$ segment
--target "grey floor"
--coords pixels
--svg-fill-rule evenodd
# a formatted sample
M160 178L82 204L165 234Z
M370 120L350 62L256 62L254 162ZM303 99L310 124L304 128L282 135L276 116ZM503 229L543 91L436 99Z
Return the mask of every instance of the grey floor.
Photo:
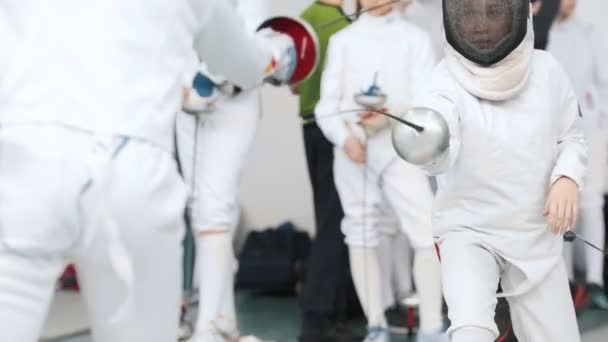
M261 297L245 292L240 292L237 296L237 305L239 309L239 320L242 331L247 334L253 334L265 341L286 342L295 342L299 325L299 313L296 300L291 297ZM68 294L60 296L53 310L52 316L47 327L47 336L72 329L79 330L86 329L86 321L83 317L83 309L78 296ZM583 332L583 342L608 342L608 312L587 311L580 316L580 325ZM89 342L93 340L86 333L66 338L54 338L45 341L62 342ZM405 336L394 336L392 342L408 342L412 340ZM362 324L355 324L355 328L363 329Z

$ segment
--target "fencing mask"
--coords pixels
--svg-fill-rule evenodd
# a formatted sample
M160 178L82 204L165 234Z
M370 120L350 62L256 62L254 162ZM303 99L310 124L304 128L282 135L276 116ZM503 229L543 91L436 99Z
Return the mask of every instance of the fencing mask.
M530 0L443 0L444 21L447 41L461 55L473 62L485 66L489 66L499 62L505 58L518 47L525 37L528 29L528 19L530 15Z

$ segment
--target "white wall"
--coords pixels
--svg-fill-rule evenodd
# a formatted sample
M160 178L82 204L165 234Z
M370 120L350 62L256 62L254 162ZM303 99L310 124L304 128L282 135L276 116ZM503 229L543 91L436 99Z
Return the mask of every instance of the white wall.
M312 201L302 136L301 125L298 115L298 100L285 89L265 87L263 91L263 100L264 116L245 171L241 191L241 202L243 206L243 225L250 228L262 228L279 223L284 220L291 220L299 226L308 230L314 228L313 221Z

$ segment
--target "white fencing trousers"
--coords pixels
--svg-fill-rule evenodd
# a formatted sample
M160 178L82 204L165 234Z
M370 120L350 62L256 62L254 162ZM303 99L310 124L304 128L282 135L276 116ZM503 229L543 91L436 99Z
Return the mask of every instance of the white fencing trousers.
M454 233L445 238L441 244L443 290L448 307L448 314L452 324L449 330L452 342L493 342L499 335L494 319L497 300L496 294L499 281L506 287L512 287L510 276L509 265L473 240L467 237L468 233ZM519 342L537 342L541 341L562 342L580 342L580 337L564 264L560 262L539 285L530 291L520 296L508 298L514 330Z
M0 253L0 341L34 342L38 340L51 302L57 279L68 260L76 263L82 292L92 325L94 341L107 342L153 341L158 342L175 341L177 337L181 297L181 241L184 233L183 214L187 192L171 153L146 143L131 140L103 170L95 170L108 177L101 200L119 231L119 240L92 217L98 208L87 206L87 192L79 202L79 194L89 174L86 164L98 151L93 148L100 137L81 131L54 125L34 126L4 126L0 131L0 219L2 231ZM132 267L132 283L126 284L111 256L119 245L125 246L129 262ZM120 320L114 315L129 296L132 300L132 308ZM113 137L105 136L101 140L113 141ZM92 183L91 192L97 185Z
M394 159L389 165L374 165L372 155L368 155L367 182L365 182L365 167L350 160L343 150L335 149L334 178L345 216L342 222L342 230L345 236L345 241L349 246L375 248L378 244L378 230L385 216L383 212L387 207L397 216L400 228L407 236L413 248L432 248L433 244L431 218L432 194L428 178L421 170L399 159Z
M393 227L393 233L387 233L385 229L380 229L380 233L379 244L377 249L382 278L383 296L383 300L384 308L386 309L394 305L404 299L411 294L412 288L412 251L407 237L397 227Z
M219 100L213 113L209 114L202 114L198 142L196 180L197 187L195 191L196 197L193 210L194 220L193 225L195 230L200 231L220 226L234 229L238 222L239 214L238 193L242 171L252 145L260 118L260 104L259 91L250 91L231 98L223 98ZM180 112L177 119L177 136L180 161L187 185L191 185L195 123L194 116Z

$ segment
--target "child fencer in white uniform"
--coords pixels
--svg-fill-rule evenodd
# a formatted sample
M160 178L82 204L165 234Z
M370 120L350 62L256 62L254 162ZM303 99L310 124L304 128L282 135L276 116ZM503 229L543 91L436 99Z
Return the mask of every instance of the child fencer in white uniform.
M493 342L499 335L494 319L498 284L502 285L502 293L509 301L514 330L519 341L578 342L580 338L562 255L562 234L576 223L579 190L585 174L587 153L576 95L565 72L551 55L533 48L534 39L529 0L444 0L447 45L445 58L434 71L431 90L416 101L416 108L405 113L401 118L428 128L420 133L404 125L395 126L393 137L396 149L404 159L421 166L433 175L438 175L439 188L434 207L434 233L439 236L444 294L448 305L451 342ZM426 150L430 136L443 135L433 150Z
M210 69L197 59L191 63L195 70L190 70L185 77L189 82L195 75L200 79L208 78L216 85L211 102L197 120L190 113L182 112L177 116L177 139L180 162L187 183L195 185L191 221L196 248L195 274L199 297L198 316L191 342L220 342L239 339L240 334L236 315L234 292L234 277L238 266L234 255L233 239L238 223L240 211L238 197L242 172L248 157L261 117L260 90L256 89L241 91L235 88L229 80ZM248 32L253 35L261 24L270 17L270 4L268 0L232 0L228 2L242 19ZM198 97L193 92L192 101L185 103L185 110L199 112L201 103L197 102ZM248 336L247 341L256 341L256 337ZM195 125L199 124L197 137ZM185 337L190 332L184 331Z
M353 279L370 327L366 341L388 341L389 337L383 311L381 278L376 249L378 242L378 226L381 222L381 208L390 208L398 216L400 228L406 232L414 250L414 279L417 285L421 302L421 332L418 341L439 341L442 337L441 293L438 258L435 252L431 232L431 210L432 194L427 176L415 167L398 159L390 144L390 126L386 120L374 113L355 113L337 116L337 112L362 107L353 98L363 90L378 87L386 96L386 108L391 112L410 106L415 93L425 87L435 62L431 41L427 34L415 25L404 21L398 8L386 6L364 14L352 25L333 36L330 43L321 88L321 99L316 108L317 121L324 133L335 146L334 177L345 214L342 227L348 245ZM375 6L383 1L367 0L360 2L363 8Z

